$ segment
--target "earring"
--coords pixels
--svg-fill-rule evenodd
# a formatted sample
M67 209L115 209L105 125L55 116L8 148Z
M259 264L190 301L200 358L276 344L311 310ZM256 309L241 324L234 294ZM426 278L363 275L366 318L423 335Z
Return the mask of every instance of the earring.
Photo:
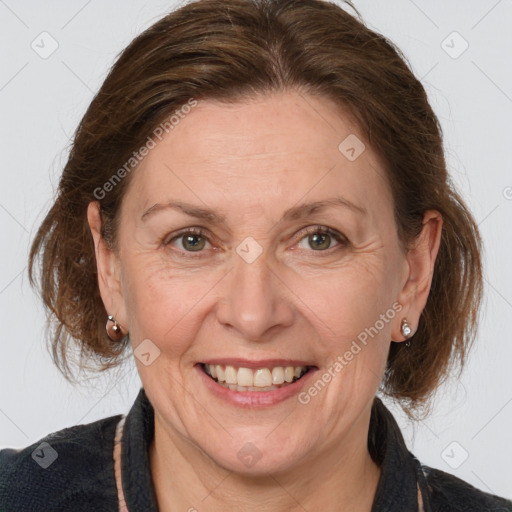
M401 331L402 335L406 338L409 338L412 334L412 330L408 323L406 318L405 317L402 321L401 326ZM411 345L410 341L411 340L407 341L405 345L407 348Z
M106 331L108 336L111 341L117 342L123 339L124 335L120 326L112 315L108 315L106 326ZM111 322L114 325L110 325Z

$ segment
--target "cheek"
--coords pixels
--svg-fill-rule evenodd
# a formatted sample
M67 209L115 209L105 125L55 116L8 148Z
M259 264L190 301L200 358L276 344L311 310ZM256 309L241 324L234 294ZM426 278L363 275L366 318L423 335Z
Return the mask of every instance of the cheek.
M313 279L302 279L293 290L306 307L301 306L301 310L313 325L322 338L322 343L326 356L333 357L333 353L339 354L344 352L351 344L353 340L387 339L390 328L390 321L396 313L392 307L394 292L387 279L386 264L382 259L369 255L352 264Z
M194 320L193 308L211 287L208 279L201 279L198 274L184 278L171 269L162 267L161 262L152 258L134 258L126 264L124 287L123 291L128 317L130 321L130 336L134 346L146 338L150 339L162 349L165 342L165 353L171 357L181 355L195 335L194 326L190 323Z

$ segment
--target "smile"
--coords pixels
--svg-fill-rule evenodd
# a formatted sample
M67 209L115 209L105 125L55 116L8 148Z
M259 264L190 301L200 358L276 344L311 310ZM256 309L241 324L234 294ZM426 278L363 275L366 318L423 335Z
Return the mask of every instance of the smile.
M302 378L311 368L307 366L277 366L270 368L257 368L253 369L245 367L240 367L212 364L202 364L202 368L207 375L221 386L237 392L273 391L285 387Z

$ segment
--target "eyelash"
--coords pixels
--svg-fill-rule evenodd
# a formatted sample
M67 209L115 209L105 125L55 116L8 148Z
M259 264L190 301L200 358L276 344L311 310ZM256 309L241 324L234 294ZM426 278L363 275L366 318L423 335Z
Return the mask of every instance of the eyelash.
M313 250L307 251L309 252L325 254L326 253L330 254L334 250L338 250L342 247L348 245L349 242L345 236L335 230L325 226L319 225L309 227L305 230L303 235L298 239L297 243L301 241L309 235L313 234L330 235L341 245L318 251ZM176 240L188 234L204 237L210 244L207 233L204 229L192 227L178 233L172 238L165 242L163 246L169 246ZM179 250L180 252L184 252L193 257L200 257L204 251L186 251Z

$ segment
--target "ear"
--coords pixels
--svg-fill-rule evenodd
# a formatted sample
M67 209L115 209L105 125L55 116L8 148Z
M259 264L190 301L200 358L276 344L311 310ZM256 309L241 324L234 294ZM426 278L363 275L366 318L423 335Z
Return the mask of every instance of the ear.
M413 247L408 251L406 258L409 270L406 281L401 291L398 301L403 308L397 316L398 323L393 330L393 341L406 341L400 329L402 319L406 317L413 334L417 331L420 316L425 306L430 292L435 262L440 245L443 221L442 216L437 210L427 210L424 215L422 223L423 227Z
M102 224L99 203L97 200L89 203L87 211L87 217L94 243L98 277L98 284L102 300L108 315L113 315L126 333L126 317L120 277L120 267L118 258L115 252L107 243L101 235L101 230Z

